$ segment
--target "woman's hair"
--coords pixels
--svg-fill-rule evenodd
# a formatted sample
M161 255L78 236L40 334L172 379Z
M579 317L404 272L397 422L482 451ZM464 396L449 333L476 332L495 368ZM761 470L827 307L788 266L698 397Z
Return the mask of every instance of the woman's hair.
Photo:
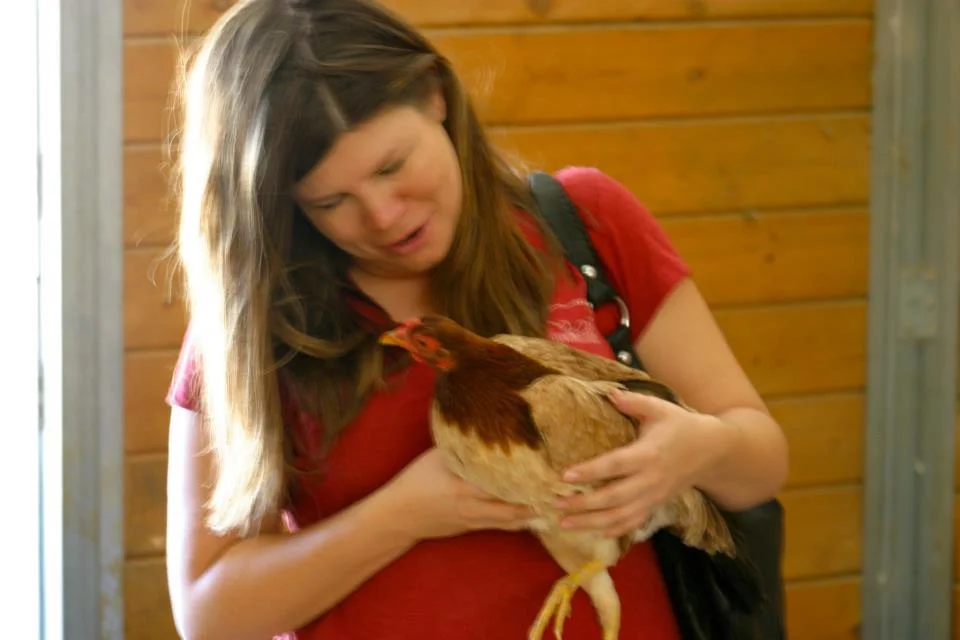
M296 438L285 432L281 415L281 385L295 397L300 409L319 416L326 447L356 414L364 399L384 382L383 348L342 294L348 257L313 227L294 202L294 187L328 152L338 136L392 106L425 104L438 88L447 102L446 128L459 159L463 188L462 213L449 255L431 277L435 302L441 311L480 334L504 332L543 335L553 272L541 255L525 241L516 221L515 206L533 211L526 182L492 148L450 63L412 27L372 2L361 0L245 0L232 7L215 25L184 64L177 178L181 208L176 250L185 275L185 289L200 378L200 404L217 466L207 522L215 531L249 533L265 515L276 512L289 489Z

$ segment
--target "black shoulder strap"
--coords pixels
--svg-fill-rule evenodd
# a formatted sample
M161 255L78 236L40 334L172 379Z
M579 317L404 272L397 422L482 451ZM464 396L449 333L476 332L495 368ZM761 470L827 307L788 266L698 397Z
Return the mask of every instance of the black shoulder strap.
M561 244L568 259L575 264L585 279L587 286L587 301L595 308L611 302L618 304L620 315L620 325L606 338L621 362L642 369L642 365L634 350L631 339L629 309L607 278L603 264L596 253L582 219L562 184L551 175L544 172L532 172L529 176L529 184L541 216Z

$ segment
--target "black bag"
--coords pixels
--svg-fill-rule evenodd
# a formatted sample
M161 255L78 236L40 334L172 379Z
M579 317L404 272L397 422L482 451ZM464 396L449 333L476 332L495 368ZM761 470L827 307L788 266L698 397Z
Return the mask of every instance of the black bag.
M663 530L654 535L651 541L657 555L682 636L686 640L720 640L731 639L784 640L786 636L782 566L783 544L783 506L775 499L748 510L724 515L755 572L745 579L751 584L744 590L739 568L734 568L732 580L728 567L717 565L717 558L686 546L675 536ZM608 303L618 303L621 313L620 325L607 339L619 361L638 369L644 369L632 346L628 313L625 305L606 277L579 214L561 184L548 173L537 172L530 174L529 183L541 216L563 247L568 259L578 267L586 280L588 302L595 308ZM758 587L762 593L762 602L758 608L754 602L756 594L749 591Z

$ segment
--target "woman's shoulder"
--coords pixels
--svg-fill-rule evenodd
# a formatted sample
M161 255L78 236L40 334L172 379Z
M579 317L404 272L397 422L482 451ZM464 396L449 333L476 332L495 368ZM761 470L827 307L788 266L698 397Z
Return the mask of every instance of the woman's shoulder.
M624 225L635 228L638 224L644 227L657 225L655 218L638 196L633 193L623 182L598 168L590 166L566 166L552 174L563 185L568 195L580 211L585 223L590 231L606 234L617 234Z
M681 280L692 275L692 270L677 250L672 240L654 215L628 187L619 180L594 167L582 166L569 166L554 172L554 176L563 186L578 210L599 258L605 265L612 283L627 302L633 320L631 329L635 340L667 295Z

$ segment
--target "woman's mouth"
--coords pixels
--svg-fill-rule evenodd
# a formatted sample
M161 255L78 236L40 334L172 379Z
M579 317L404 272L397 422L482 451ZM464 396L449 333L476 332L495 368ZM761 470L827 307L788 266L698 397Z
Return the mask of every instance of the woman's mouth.
M427 223L417 228L401 240L388 246L388 250L399 255L407 255L421 248L425 241L426 237Z

